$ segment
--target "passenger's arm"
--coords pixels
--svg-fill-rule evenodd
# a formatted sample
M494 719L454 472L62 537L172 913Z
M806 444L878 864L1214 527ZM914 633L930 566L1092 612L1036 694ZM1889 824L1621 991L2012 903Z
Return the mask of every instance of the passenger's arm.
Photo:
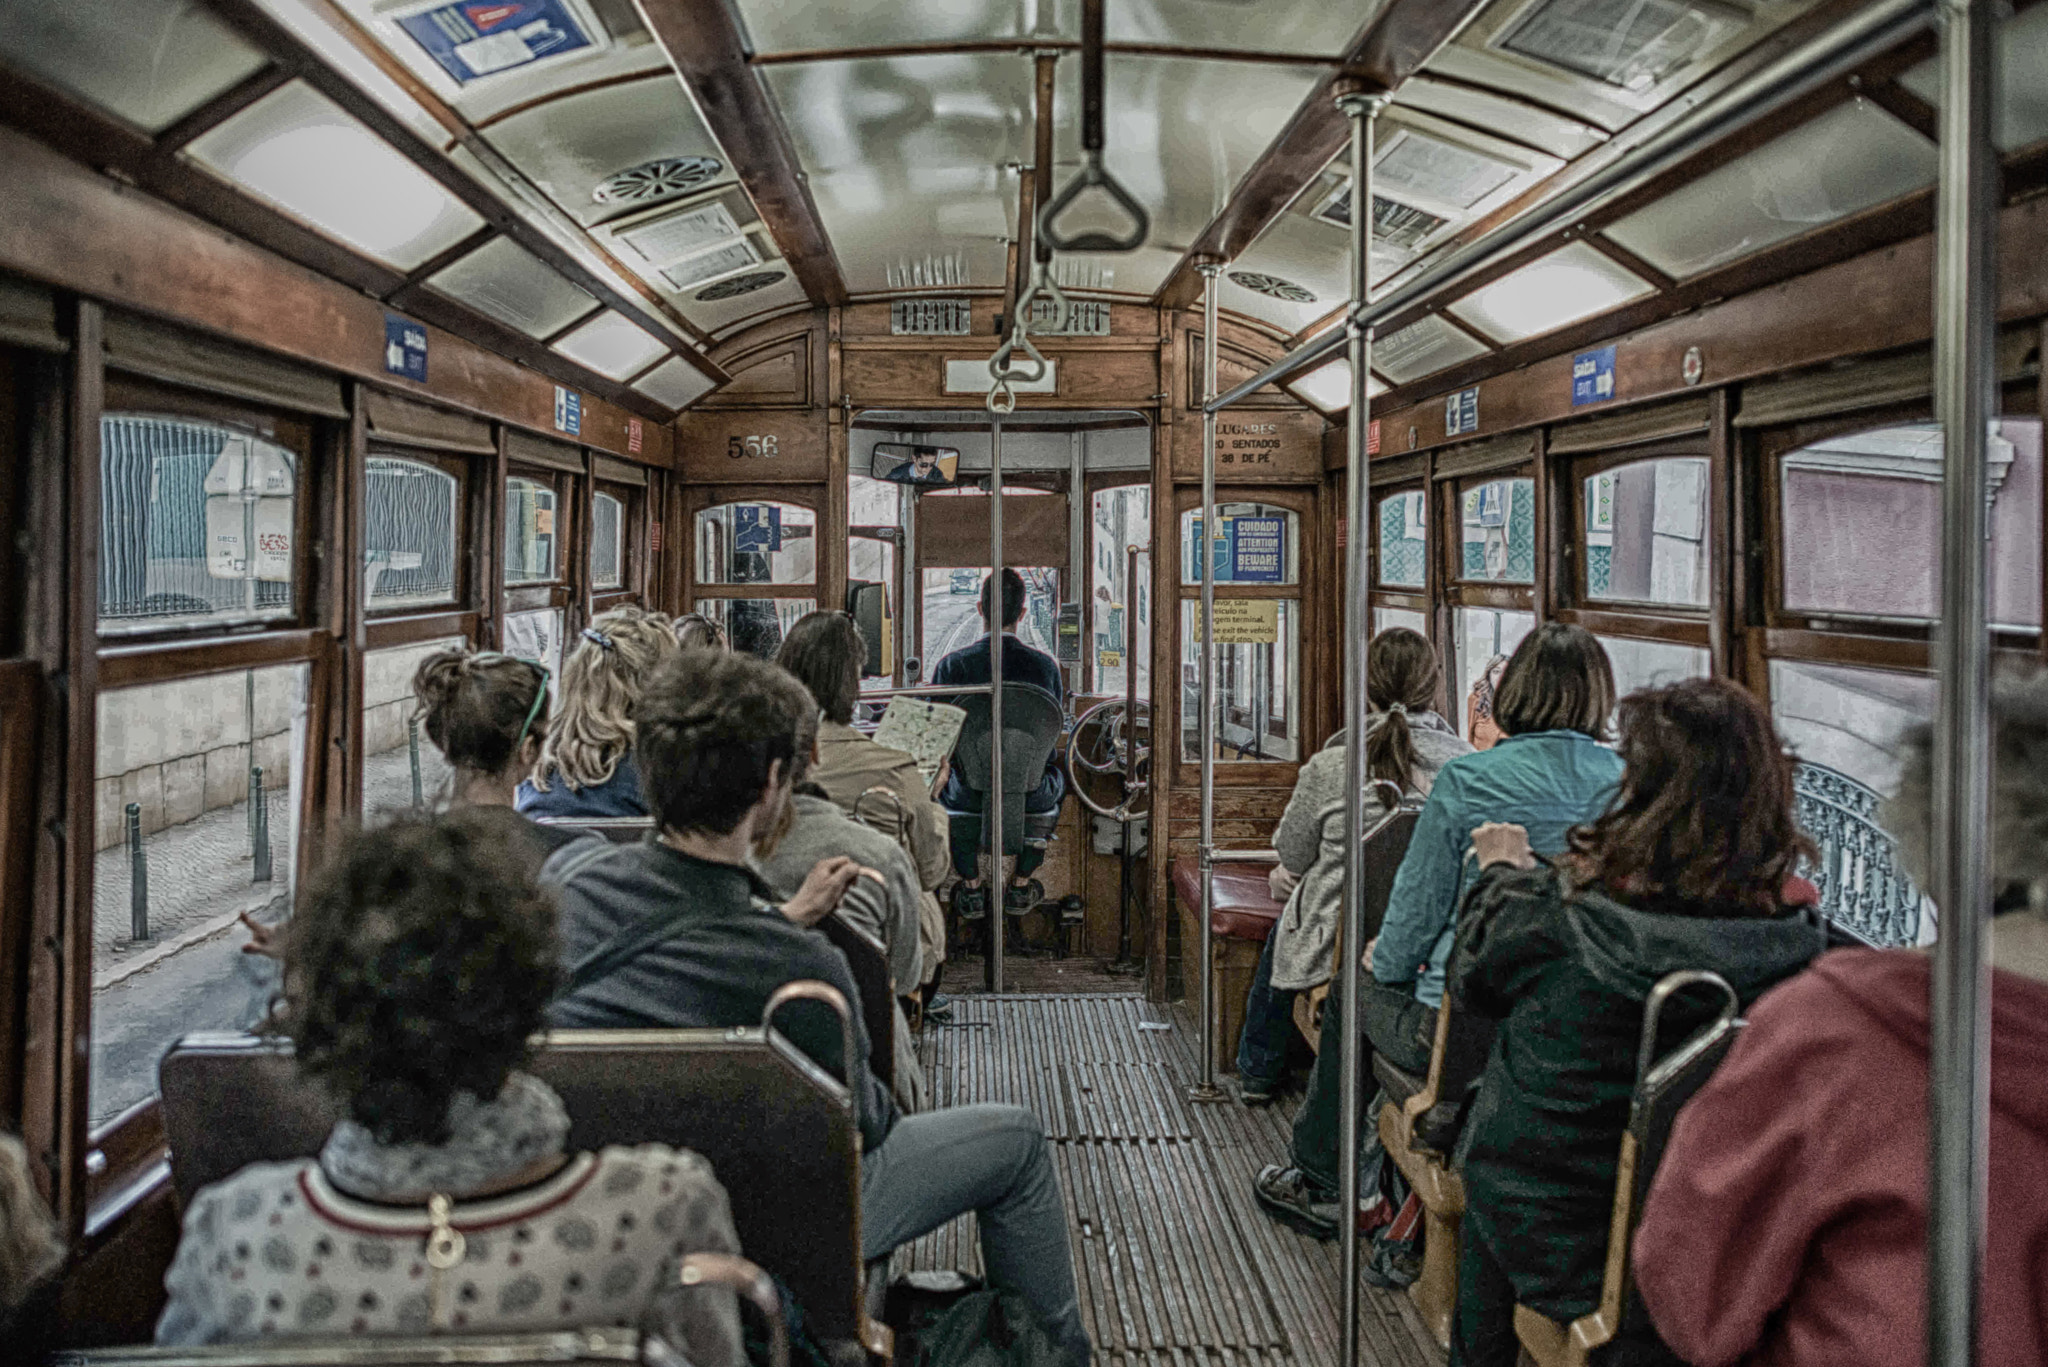
M1372 975L1379 984L1404 987L1415 982L1453 915L1463 853L1470 832L1456 829L1462 820L1455 816L1461 785L1454 770L1441 773L1418 818L1410 843L1397 873L1373 955Z
M684 1257L702 1253L737 1255L741 1252L726 1193L703 1158L687 1150L668 1150L674 1170L660 1175L664 1192L673 1189L672 1197L652 1217L664 1228L674 1230L678 1240L661 1273L660 1293L654 1300L651 1317L668 1344L678 1350L687 1362L705 1367L744 1367L747 1361L736 1299L731 1289L712 1285L682 1286L679 1275ZM640 1150L629 1160L655 1166L652 1159L639 1159Z
M1325 804L1318 794L1322 787L1313 757L1303 768L1271 839L1281 865L1298 878L1310 870L1321 852L1321 809Z
M1456 941L1446 967L1446 990L1477 1015L1503 1019L1555 955L1559 946L1552 932L1560 916L1554 872L1525 870L1503 861L1484 868L1462 898Z
M921 889L935 889L951 871L948 815L926 788L923 778L913 762L906 759L894 775L894 786L909 818L909 838Z
M855 879L864 873L879 878L850 858L837 856L820 861L813 867L796 894L785 901L781 909L786 918L800 926L814 926L838 907Z

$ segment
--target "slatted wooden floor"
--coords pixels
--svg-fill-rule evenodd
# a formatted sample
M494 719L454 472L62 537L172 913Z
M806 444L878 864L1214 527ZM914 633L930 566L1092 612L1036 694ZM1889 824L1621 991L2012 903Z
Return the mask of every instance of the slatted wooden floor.
M1103 1363L1150 1367L1316 1367L1337 1362L1337 1247L1296 1233L1263 1214L1248 1186L1260 1166L1284 1156L1291 1103L1256 1112L1234 1102L1200 1106L1185 1099L1196 1070L1191 1022L1183 1009L1156 1007L1139 996L1096 993L959 997L951 1025L926 1030L920 1045L939 1106L1006 1100L1033 1108L1053 1142L1068 1206L1083 1307ZM1444 1357L1428 1340L1407 1298L1368 1287L1363 1330L1364 1360L1379 1367L1440 1367ZM896 1271L953 1267L980 1270L970 1216L899 1252Z

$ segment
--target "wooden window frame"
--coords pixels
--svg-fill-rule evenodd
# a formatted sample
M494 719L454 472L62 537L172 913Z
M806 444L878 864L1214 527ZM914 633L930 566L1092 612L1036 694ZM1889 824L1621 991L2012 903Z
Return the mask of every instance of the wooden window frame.
M567 613L565 638L580 628L575 611L581 600L575 586L580 575L578 564L585 499L581 491L589 485L587 477L544 467L523 465L511 462L498 494L496 518L509 539L506 505L511 479L525 479L546 485L556 493L556 545L552 579L513 582L506 578L502 557L496 571L503 588L502 611L505 615L544 608L561 608Z
M479 478L479 464L488 464L488 457L471 457L431 451L373 438L366 453L363 475L367 489L368 461L380 458L402 460L434 468L455 478L455 544L453 593L446 603L374 606L374 600L365 594L365 611L372 633L395 622L419 619L443 622L466 618L474 625L479 607L477 556L464 553L463 548L488 538L471 537L476 510L471 494L473 482ZM390 640L394 644L431 637L432 630Z
M1369 603L1374 608L1396 608L1419 612L1433 622L1432 602L1429 591L1430 563L1435 548L1430 545L1430 529L1437 524L1430 506L1431 488L1426 476L1420 475L1383 486L1375 482L1368 491L1373 505L1368 520L1365 548L1369 567ZM1424 583L1419 586L1387 584L1380 578L1382 558L1381 508L1388 499L1418 492L1423 497L1424 553ZM1342 559L1338 563L1338 579L1342 579Z
M1071 586L1076 591L1092 596L1092 568L1098 547L1093 503L1098 494L1112 490L1132 488L1145 490L1145 506L1149 517L1153 504L1153 476L1150 469L1084 471L1080 492L1085 526L1085 559L1090 568L1091 584ZM1092 645L1093 600L1091 596L1083 599L1087 605L1083 619L1085 696L1097 698L1112 696L1101 692L1098 657ZM1131 587L1151 591L1148 565L1141 564L1138 578L1133 580ZM1151 677L1150 640L1144 643L1145 650L1147 691L1138 695L1149 702ZM1148 558L1156 554L1158 535L1155 527L1148 537L1144 552ZM1155 631L1160 621L1155 600L1152 604L1152 618ZM1138 652L1129 651L1125 667L1129 669ZM1125 546L1117 546L1114 553L1121 558L1128 554Z
M1538 588L1550 569L1541 533L1544 516L1541 482L1535 460L1524 460L1496 469L1448 476L1432 481L1438 502L1435 525L1439 533L1434 559L1438 566L1444 608L1477 607L1537 613ZM1538 506L1532 511L1536 521L1537 540L1530 583L1469 579L1462 576L1462 504L1467 487L1513 479L1528 479Z
M700 611L702 603L718 599L810 599L821 609L839 606L829 601L825 591L834 577L827 562L828 536L828 489L822 484L785 485L701 485L684 487L683 514L688 536L684 570L686 598L682 611ZM812 583L705 584L698 579L701 557L697 540L699 515L709 509L741 503L772 503L801 508L813 516L813 536L818 540Z
M1701 434L1558 458L1554 463L1553 525L1560 534L1553 537L1549 567L1553 589L1552 608L1539 619L1577 625L1599 636L1675 644L1709 650L1710 673L1713 669L1711 621L1715 610L1716 578L1712 457L1707 437ZM1697 459L1706 463L1709 476L1705 489L1707 603L1696 606L1592 597L1586 584L1589 567L1584 481L1598 474L1661 459Z
M590 588L591 616L595 616L615 607L646 601L648 492L644 487L613 483L593 477L588 480L591 530L586 549L586 562L595 549L595 506L600 495L614 499L621 505L619 536L620 583L615 588L598 585L594 565L587 565Z

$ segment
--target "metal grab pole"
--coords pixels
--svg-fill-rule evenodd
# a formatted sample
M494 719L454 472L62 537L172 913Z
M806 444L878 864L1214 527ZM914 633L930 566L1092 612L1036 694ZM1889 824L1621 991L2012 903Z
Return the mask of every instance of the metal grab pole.
M991 993L1003 993L1008 883L1003 874L1004 828L1003 716L1004 570L1002 462L1003 414L997 411L991 413L990 540L990 574L988 597L990 660L991 788L985 803L985 828L991 853L989 958L985 968L985 985Z
M1139 558L1149 549L1133 543L1126 543L1126 574L1123 592L1125 616L1121 643L1126 684L1124 723L1126 732L1123 750L1123 791L1120 806L1126 814L1120 825L1120 894L1119 945L1114 970L1129 970L1133 965L1131 911L1131 830L1128 805L1135 785L1138 742L1136 715L1137 690L1135 660L1136 652L1138 587L1136 577Z
M1199 693L1200 697L1200 838L1198 857L1201 879L1199 941L1200 1073L1189 1095L1200 1102L1221 1099L1215 1080L1214 936L1212 927L1214 840L1214 770L1216 741L1213 548L1218 530L1215 498L1216 416L1205 410L1203 425L1202 482L1202 515L1197 545L1201 576ZM1203 394L1206 401L1216 396L1218 364L1218 313L1217 280L1222 268L1218 262L1203 262L1198 269L1204 280Z
M1999 166L1990 130L1995 100L1994 8L1991 0L1939 0L1942 77L1934 314L1935 394L1944 437L1942 619L1936 646L1941 698L1935 740L1932 892L1940 917L1931 982L1927 1357L1930 1367L1966 1367L1975 1361L1988 1187L1989 1019L1991 1000L1986 932L1992 890L1986 838L1991 829L1986 507L1987 431L1999 409L1995 360L1996 248Z
M1372 330L1354 323L1348 328L1352 391L1348 417L1347 503L1343 640L1346 739L1345 762L1346 851L1342 909L1339 1182L1339 1224L1341 1279L1341 1367L1356 1367L1360 1350L1359 1303L1358 1166L1362 1093L1360 1027L1361 957L1364 945L1363 846L1365 835L1366 740L1370 707L1367 668L1370 608L1368 594L1370 536L1369 391ZM1371 303L1369 236L1371 217L1374 133L1385 95L1350 92L1339 95L1337 105L1351 121L1351 289L1354 311Z

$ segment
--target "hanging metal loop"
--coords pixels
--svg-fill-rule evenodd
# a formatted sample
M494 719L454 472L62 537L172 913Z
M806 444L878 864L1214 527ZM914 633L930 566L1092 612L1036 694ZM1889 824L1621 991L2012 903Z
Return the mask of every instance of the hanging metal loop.
M1041 205L1036 217L1037 239L1047 250L1116 253L1132 251L1144 244L1150 229L1149 215L1143 206L1103 167L1104 131L1105 0L1083 0L1081 33L1082 147L1085 157L1084 168L1058 195ZM1056 220L1090 187L1098 188L1132 220L1129 230L1121 237L1097 230L1066 237L1057 231Z
M1034 263L1029 287L1016 304L1017 321L1027 334L1031 329L1030 317L1032 306L1043 297L1050 300L1055 311L1048 327L1037 329L1041 335L1066 333L1070 323L1072 306L1053 275L1048 254L1039 257Z

